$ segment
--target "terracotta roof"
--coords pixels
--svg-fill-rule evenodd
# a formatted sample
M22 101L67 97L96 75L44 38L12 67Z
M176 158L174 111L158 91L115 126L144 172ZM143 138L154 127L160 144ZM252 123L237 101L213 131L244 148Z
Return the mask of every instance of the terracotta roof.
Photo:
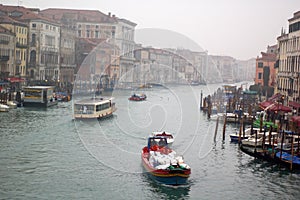
M262 56L262 59L265 60L269 60L276 61L276 54L272 53L269 53L261 52Z
M47 21L52 23L57 24L57 22L53 20L43 16L36 13L39 9L33 8L27 8L20 6L13 6L0 4L0 11L7 13L10 17L18 21L29 21L35 19ZM17 11L22 13L22 16L15 16L17 17L10 16L11 13L15 11Z
M12 18L6 15L1 15L0 18L0 24L14 24L22 26L27 26L27 24L25 23L23 23Z
M44 16L57 20L61 20L65 17L68 18L72 18L77 21L84 22L89 22L108 23L113 23L117 22L117 18L115 17L111 17L97 10L86 10L66 9L50 8L48 9L42 10L41 13Z

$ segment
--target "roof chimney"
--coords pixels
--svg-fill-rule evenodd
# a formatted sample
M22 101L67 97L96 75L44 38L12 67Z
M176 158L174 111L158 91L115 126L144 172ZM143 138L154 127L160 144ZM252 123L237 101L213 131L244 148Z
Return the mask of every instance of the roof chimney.
M108 12L108 16L111 17L111 12Z

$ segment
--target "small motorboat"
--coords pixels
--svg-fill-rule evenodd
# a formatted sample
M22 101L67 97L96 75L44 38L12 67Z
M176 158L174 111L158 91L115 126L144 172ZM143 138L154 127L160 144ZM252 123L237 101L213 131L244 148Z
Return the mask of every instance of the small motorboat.
M8 106L4 104L1 104L0 102L0 112L8 112L9 110L9 106Z
M187 184L187 181L191 173L191 168L183 161L183 157L176 154L176 152L169 148L167 143L167 139L163 137L149 137L147 146L142 149L141 157L143 166L150 178L160 183L168 185L180 185Z
M129 100L134 101L142 101L146 100L147 96L144 94L133 94L129 99Z
M9 106L9 108L13 109L17 108L17 103L13 101L7 101L7 106Z
M264 141L264 145L270 146L273 142L273 139L270 140L272 141L269 141L269 132L260 132L259 129L257 130L255 130L252 135L247 138L248 139L244 139L240 142L242 142L242 145L246 146L255 147L261 147L263 144ZM273 136L277 136L279 134L276 132L271 132L271 139ZM275 141L274 142L275 144Z
M173 141L174 143L174 138L172 134L172 133L167 132L163 131L162 132L156 131L158 132L152 132L152 135L150 136L157 137L162 137L166 138L167 142L167 143L169 146L172 145Z
M247 139L260 130L257 128L247 128L244 133L241 133L241 137L240 140ZM230 136L231 142L238 142L239 140L239 132L235 132L237 133L231 133Z

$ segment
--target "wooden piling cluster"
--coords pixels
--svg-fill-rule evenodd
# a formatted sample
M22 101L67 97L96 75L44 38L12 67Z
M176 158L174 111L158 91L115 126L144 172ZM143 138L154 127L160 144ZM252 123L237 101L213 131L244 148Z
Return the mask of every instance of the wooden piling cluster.
M238 142L241 150L248 154L257 158L259 158L278 164L287 166L292 171L295 167L300 169L300 164L294 164L293 159L287 161L285 157L286 155L286 150L282 148L284 148L284 143L287 137L295 137L295 134L298 134L298 140L297 145L294 141L294 138L292 138L291 147L289 152L292 159L293 158L296 156L300 159L300 119L299 120L299 125L297 125L298 129L295 129L292 123L285 127L285 130L283 130L283 125L281 119L279 125L279 126L268 125L268 127L265 125L263 115L259 115L259 120L255 121L259 122L259 127L260 131L263 135L262 140L258 146L258 134L256 130L255 135L255 143L254 147L249 148L242 145L242 136L245 137L245 124L248 122L251 126L251 132L253 133L254 118L248 119L244 116L239 115L237 121L240 125L239 129ZM246 106L246 101L244 98L240 102L241 96L237 90L237 93L233 94L233 98L228 98L226 103L223 99L218 99L219 97L224 95L224 93L220 93L220 89L218 92L208 96L203 99L203 94L201 90L200 99L200 109L207 113L208 120L213 113L213 108L217 108L217 112L220 111L219 107L224 107L225 109L224 113L231 112L237 108L242 109L242 111L248 110L248 112L251 116L258 103L248 104ZM226 126L228 122L226 116L224 116L223 131L222 139L225 140ZM214 142L216 142L217 130L218 132L219 116L216 121L216 124L214 136ZM292 127L294 128L293 133L287 134L286 129L290 129ZM273 131L277 131L278 135L273 134ZM280 146L276 145L281 142Z

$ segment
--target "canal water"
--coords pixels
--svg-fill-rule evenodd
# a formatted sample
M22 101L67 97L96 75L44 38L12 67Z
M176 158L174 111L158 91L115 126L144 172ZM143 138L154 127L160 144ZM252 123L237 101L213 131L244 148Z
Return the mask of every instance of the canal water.
M63 102L54 107L46 109L19 108L6 113L0 113L0 199L150 199L300 199L300 173L291 173L285 169L253 158L241 152L236 144L230 142L229 134L237 130L237 125L227 125L226 130L226 139L222 141L223 126L220 122L217 131L216 142L214 142L214 135L216 128L216 122L208 120L206 115L199 110L200 94L202 90L204 96L211 94L221 85L214 85L157 87L134 92L144 92L148 97L146 101L140 102L127 101L133 90L114 91L112 95L118 108L113 117L103 120L80 121L72 119L72 102ZM146 144L146 140L152 131L160 130L173 132L175 136L173 148L177 153L183 155L185 162L190 165L192 172L187 185L183 186L166 186L153 182L143 171L140 158L141 150ZM74 101L81 97L75 97Z

